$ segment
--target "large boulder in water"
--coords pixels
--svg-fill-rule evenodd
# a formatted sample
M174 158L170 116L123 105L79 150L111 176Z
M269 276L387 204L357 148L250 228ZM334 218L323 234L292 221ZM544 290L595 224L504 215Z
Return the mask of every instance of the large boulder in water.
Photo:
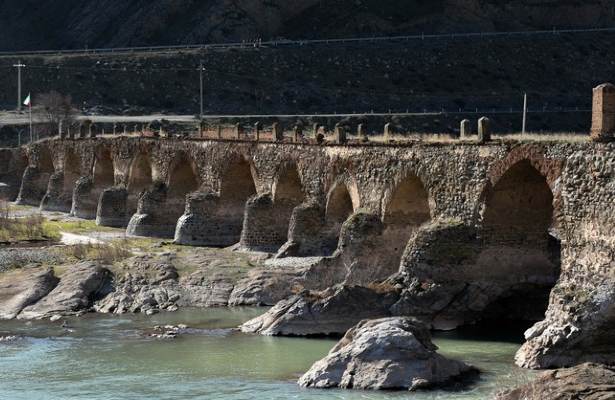
M577 399L598 400L615 399L615 368L599 364L586 363L571 368L549 371L542 374L534 381L516 389L502 393L497 396L496 400L542 400L546 399L559 400Z
M266 313L243 324L240 328L243 332L258 333L265 335L298 336L323 335L342 335L349 329L363 319L378 318L389 316L388 308L397 300L398 296L394 291L376 290L367 287L338 285L323 291L304 291L278 303Z
M38 302L25 308L18 316L19 319L37 319L50 317L56 314L67 315L74 314L88 310L96 299L106 293L111 279L111 274L109 270L95 263L89 262L83 262L68 268L62 276L58 285L46 296Z
M326 357L316 363L299 380L299 384L304 387L323 388L370 389L393 390L405 389L412 390L438 385L446 385L465 378L477 370L462 362L445 358L436 352L437 348L431 341L430 333L425 325L415 319L398 317L363 321L348 331Z
M24 269L18 271L6 273L0 281L0 319L13 319L25 308L30 305L35 303L52 291L59 281L51 269Z

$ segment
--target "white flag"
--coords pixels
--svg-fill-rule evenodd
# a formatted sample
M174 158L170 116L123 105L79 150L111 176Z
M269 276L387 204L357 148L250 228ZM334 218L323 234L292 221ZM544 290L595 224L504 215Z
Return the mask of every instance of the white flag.
M31 104L31 97L29 93L28 95L25 100L24 99L23 105L28 106L32 105Z

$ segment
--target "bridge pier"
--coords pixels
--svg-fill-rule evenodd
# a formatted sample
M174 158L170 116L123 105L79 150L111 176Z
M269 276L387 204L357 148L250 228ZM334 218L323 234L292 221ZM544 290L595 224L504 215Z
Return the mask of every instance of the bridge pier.
M25 205L40 206L42 200L46 193L50 177L52 173L40 170L38 167L28 166L24 172L20 189L16 202L19 205Z
M285 221L281 221L280 212L274 205L271 193L254 196L247 201L240 241L240 246L242 249L258 251L275 252L286 242L288 233L288 225Z
M239 242L243 223L243 212L234 208L223 202L217 193L209 192L196 192L187 196L185 213L179 218L175 233L175 242L184 245L223 247L231 246Z
M47 190L40 204L41 210L46 211L70 212L72 205L72 191L65 191L64 179L65 180L64 172L56 172L51 175L49 179Z
M130 217L128 214L127 206L128 198L128 191L122 187L113 187L106 189L101 193L96 212L96 224L101 226L116 227L126 227Z

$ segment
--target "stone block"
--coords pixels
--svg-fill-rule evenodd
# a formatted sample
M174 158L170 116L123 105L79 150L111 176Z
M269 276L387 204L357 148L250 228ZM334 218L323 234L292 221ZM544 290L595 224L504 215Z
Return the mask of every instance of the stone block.
M127 207L128 191L122 187L114 187L103 190L99 200L96 215L96 223L101 226L116 227L126 227L129 217L127 214Z
M334 132L334 139L335 143L340 144L345 144L347 141L345 128L338 123L338 124L335 125Z
M615 85L608 83L597 86L597 87L593 89L592 112L592 116L591 137L593 141L609 141L615 139Z
M467 119L465 119L461 121L460 126L460 138L467 138L472 135L471 134L471 121Z
M284 137L283 130L280 124L276 122L274 122L272 126L272 134L273 140L277 142L282 141L283 141Z
M491 123L490 119L486 117L483 117L478 120L478 142L482 144L483 143L489 142L491 139Z

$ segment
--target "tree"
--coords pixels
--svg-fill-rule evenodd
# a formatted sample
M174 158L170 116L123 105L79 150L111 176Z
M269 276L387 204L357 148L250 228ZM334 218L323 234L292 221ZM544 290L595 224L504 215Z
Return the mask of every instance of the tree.
M50 134L57 132L60 122L62 122L63 126L74 123L75 111L72 106L72 99L70 95L63 95L55 91L50 92L38 95L33 103L34 107L33 110L45 124L45 130Z

